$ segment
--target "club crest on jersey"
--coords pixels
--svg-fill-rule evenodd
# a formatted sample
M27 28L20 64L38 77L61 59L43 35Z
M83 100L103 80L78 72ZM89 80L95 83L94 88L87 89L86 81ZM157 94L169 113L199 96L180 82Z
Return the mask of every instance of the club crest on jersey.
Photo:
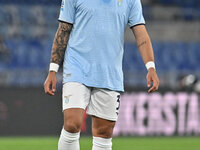
M121 6L122 5L122 1L124 0L118 0L118 6Z
M68 104L69 102L69 98L73 95L67 95L69 96L64 96L65 100L65 103Z
M65 10L64 9L64 0L62 0L61 7L61 11Z

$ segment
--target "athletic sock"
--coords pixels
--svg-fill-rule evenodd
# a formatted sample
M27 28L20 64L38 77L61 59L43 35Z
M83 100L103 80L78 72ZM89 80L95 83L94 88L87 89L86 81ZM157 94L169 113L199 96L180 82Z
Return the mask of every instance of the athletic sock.
M93 146L92 150L112 150L112 138L106 139L107 138L93 137Z
M58 150L80 150L79 140L80 136L80 132L76 133L70 133L68 132L63 128L61 132L60 138L58 144Z

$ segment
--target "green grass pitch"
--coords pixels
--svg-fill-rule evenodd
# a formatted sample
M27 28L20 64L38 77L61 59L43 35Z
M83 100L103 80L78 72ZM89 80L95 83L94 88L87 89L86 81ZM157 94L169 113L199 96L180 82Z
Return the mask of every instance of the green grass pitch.
M141 137L135 138L128 137L130 138L113 138L113 150L200 150L200 137L163 137L151 138L149 137L145 138ZM57 150L57 145L58 137L0 137L0 150ZM81 137L80 143L81 145L81 150L91 150L92 144L92 139L88 137Z

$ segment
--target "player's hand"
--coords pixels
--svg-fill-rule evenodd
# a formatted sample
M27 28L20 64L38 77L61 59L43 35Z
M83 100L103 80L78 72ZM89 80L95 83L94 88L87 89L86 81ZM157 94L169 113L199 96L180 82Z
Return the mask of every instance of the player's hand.
M148 73L146 77L147 81L147 87L151 89L148 90L149 93L155 92L154 91L158 90L159 84L159 79L156 72L154 68L150 68L148 71ZM151 83L153 83L152 87L151 88Z
M50 71L47 77L45 82L44 83L44 87L45 93L49 95L54 96L56 91L56 85L57 81L56 76L56 72L52 71Z

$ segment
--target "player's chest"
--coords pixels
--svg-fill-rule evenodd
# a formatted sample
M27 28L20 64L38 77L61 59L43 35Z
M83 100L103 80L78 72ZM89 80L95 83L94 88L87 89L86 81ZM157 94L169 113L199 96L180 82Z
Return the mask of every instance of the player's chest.
M108 15L120 15L127 16L129 12L129 0L77 0L76 7L77 14L78 13L84 13L84 14L88 13L93 15L97 14Z

